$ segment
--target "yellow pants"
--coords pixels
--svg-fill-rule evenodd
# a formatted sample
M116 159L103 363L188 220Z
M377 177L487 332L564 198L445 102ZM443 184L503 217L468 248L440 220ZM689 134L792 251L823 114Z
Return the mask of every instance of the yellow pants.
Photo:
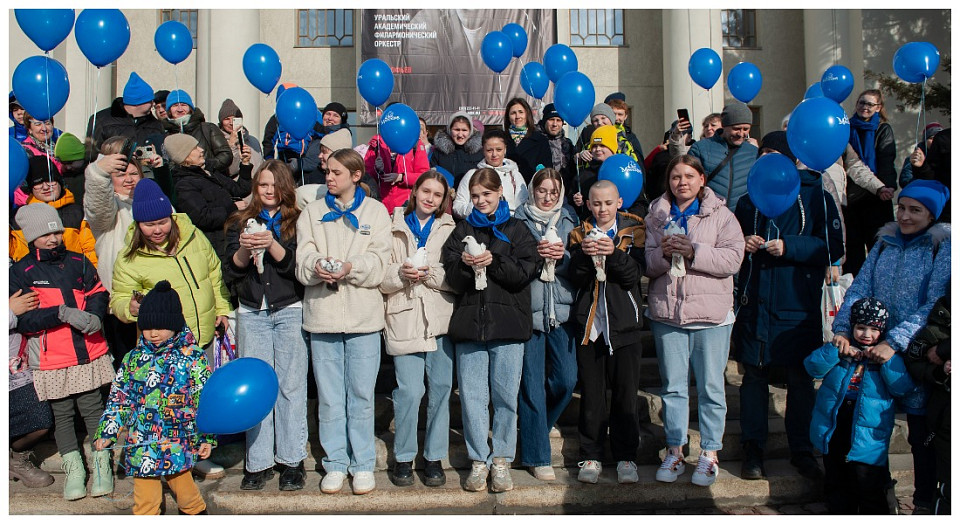
M198 487L194 481L189 470L175 475L166 477L167 484L174 495L180 511L187 514L197 514L205 510L206 506ZM151 477L149 478L134 478L134 501L133 514L138 515L160 515L160 508L163 498L161 477Z

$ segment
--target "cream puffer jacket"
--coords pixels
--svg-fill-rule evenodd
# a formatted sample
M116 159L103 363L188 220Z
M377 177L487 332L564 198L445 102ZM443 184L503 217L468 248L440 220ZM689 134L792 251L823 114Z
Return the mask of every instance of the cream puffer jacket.
M426 244L428 273L425 282L413 284L400 277L399 270L408 257L413 257L418 249L416 241L406 222L403 208L397 208L393 214L392 237L392 254L379 290L386 296L385 336L387 353L392 356L433 351L437 350L436 337L447 333L456 298L452 290L445 282L445 271L440 259L442 246L454 229L455 223L450 214L444 214L434 221Z
M384 329L384 298L379 289L391 251L390 217L382 203L366 196L354 214L359 221L359 229L355 229L345 216L325 223L320 220L331 210L323 198L310 203L301 213L297 223L297 278L305 287L303 306L303 329L312 333L373 333ZM321 280L315 272L316 263L327 257L351 263L352 269L333 289Z

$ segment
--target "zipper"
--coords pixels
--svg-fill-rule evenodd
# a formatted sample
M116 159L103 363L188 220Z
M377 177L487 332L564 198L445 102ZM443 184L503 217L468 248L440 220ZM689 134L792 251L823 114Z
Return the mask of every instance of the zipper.
M639 315L637 303L632 295L632 291L627 290L627 294L628 296L634 309L635 315L635 321L639 323Z
M200 287L191 266L190 266L188 258L184 258L184 262L186 265L195 286L199 291Z
M190 296L194 306L195 316L198 333L195 334L197 341L201 340L201 333L200 335L201 323L199 317L199 307L192 289L190 291ZM179 257L173 256L183 277L189 288L189 283L181 265ZM184 262L186 263L186 258L184 258ZM196 280L194 277L194 281L196 285ZM196 289L199 289L198 284ZM192 269L191 274L192 276Z
M730 175L729 176L727 196L726 201L730 202L731 197L732 193L732 185L734 181L734 170L733 161L732 157L729 166L729 171ZM734 152L730 154L735 154Z

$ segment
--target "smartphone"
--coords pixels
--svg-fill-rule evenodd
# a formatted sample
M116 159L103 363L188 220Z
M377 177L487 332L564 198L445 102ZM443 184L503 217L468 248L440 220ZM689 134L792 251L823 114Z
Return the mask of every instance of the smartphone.
M127 163L129 164L132 160L136 154L138 147L136 142L128 139L124 143L121 149L120 154L124 155Z
M232 119L234 130L239 130L243 125L243 121L242 117L233 117Z
M689 113L687 109L686 108L682 108L677 110L677 115L679 120L683 120L684 119L688 121L689 122L690 120ZM688 130L683 133L688 134L689 134L691 130Z
M144 294L142 291L138 290L134 290L132 293L132 298L138 302L142 302L143 298L144 298Z
M237 141L238 147L241 152L244 145L244 143L242 127L235 127L234 129L236 130L237 134ZM235 121L237 120L236 118Z

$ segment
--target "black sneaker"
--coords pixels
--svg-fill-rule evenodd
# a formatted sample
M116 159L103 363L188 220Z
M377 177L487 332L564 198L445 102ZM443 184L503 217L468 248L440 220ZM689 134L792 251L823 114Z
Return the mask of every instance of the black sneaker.
M397 462L393 468L392 481L397 486L408 486L413 485L414 481L413 474L412 462Z
M810 453L801 453L790 458L790 463L797 468L801 476L813 480L819 480L823 478L823 471L816 459Z
M745 480L758 480L765 478L765 472L763 462L763 451L758 444L752 441L749 441L744 444L744 459L741 468L741 478Z
M441 461L437 460L438 461L426 461L426 465L424 471L424 485L432 487L436 487L443 486L447 480L442 466Z
M251 473L251 472L244 471L244 475L240 486L241 490L261 490L264 488L266 481L273 478L274 472L272 468L268 468L268 469L258 472Z
M305 481L305 470L302 460L298 465L292 466L282 465L283 469L279 481L279 489L282 491L292 491L304 489Z

